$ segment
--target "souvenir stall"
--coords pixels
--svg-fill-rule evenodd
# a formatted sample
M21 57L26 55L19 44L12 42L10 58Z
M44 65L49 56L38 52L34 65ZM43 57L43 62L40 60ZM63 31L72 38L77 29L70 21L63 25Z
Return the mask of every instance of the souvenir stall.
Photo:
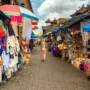
M86 50L84 51L86 55L85 62L84 63L84 67L82 68L86 68L86 72L89 79L90 79L90 24L86 24L83 28L83 35L84 33L86 37L83 37L84 47L85 48L86 48ZM86 36L86 34L87 34L87 35ZM85 46L86 46L86 47L85 47Z
M19 68L22 67L22 64L19 63L22 62L21 59L21 55L20 48L18 40L17 36L18 38L18 36L14 31L14 29L11 23L10 25L10 22L12 21L6 20L4 25L2 21L0 22L1 26L0 31L5 31L1 33L3 34L0 33L1 50L2 54L1 52L1 63L3 67L2 76L2 81L6 81L7 79L11 78L12 74L18 71Z
M3 62L2 53L4 53L4 50L3 50L6 42L4 38L6 36L7 33L7 30L5 29L5 27L4 27L4 23L2 22L5 21L6 19L9 19L9 17L5 15L4 13L0 11L0 83L2 83L3 80L3 72L4 72L3 64L5 63ZM2 21L3 20L3 21Z
M55 44L53 44L52 49L52 51L53 55L57 56L62 57L63 61L64 59L64 58L66 55L67 48L67 44L63 41L64 39L61 34L61 29L56 29L58 30L53 31L55 35Z
M15 5L2 5L4 6L0 6L0 10L2 10L5 14L9 16L11 20L4 20L4 25L2 21L0 21L0 53L1 51L0 58L0 83L1 83L12 77L12 75L18 71L23 65L24 64L29 64L30 60L29 61L31 54L30 49L28 47L29 40L31 39L31 32L32 26L30 26L31 24L31 19L33 19L38 20L38 19L33 13L26 9L21 7L19 7ZM4 14L3 17L0 16L0 19L4 17ZM4 18L5 19L9 19L7 16L6 18ZM25 47L22 47L23 46Z
M85 52L83 50L84 47L83 46L82 36L80 31L76 31L72 32L74 31L69 31L67 35L66 34L65 39L68 45L68 58L69 56L68 62L69 62L75 67L78 69L85 71L87 71L88 68L87 63L87 59L86 61L87 56Z
M82 53L83 55L83 48L82 37L80 31L69 31L67 37L66 35L66 40L68 44L68 49L69 57L69 61L68 62L72 63L75 67L75 63L72 62L78 62L75 60L76 58L81 56Z

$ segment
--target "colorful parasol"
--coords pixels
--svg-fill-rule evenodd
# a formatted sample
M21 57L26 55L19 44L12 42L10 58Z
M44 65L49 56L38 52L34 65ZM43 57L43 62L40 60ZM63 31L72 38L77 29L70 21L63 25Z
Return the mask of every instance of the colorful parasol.
M38 26L36 26L32 25L32 30L34 30L38 29Z
M32 25L38 25L38 21L34 20L32 20Z
M31 36L40 36L40 33L37 31L32 31Z
M40 37L33 35L32 34L31 39L38 39Z
M2 5L4 6L0 6L0 10L4 12L6 15L13 16L20 16L20 15L24 17L38 21L38 18L30 11L29 10L19 6L15 5Z

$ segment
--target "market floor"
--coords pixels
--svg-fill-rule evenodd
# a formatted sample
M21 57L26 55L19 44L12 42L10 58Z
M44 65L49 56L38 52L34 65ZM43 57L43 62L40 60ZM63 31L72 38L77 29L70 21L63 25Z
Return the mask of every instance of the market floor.
M41 59L40 50L39 46L37 47L35 47L33 51L33 54L31 58L31 64L29 65L24 66L22 70L18 71L16 75L11 78L6 84L0 87L0 90L90 90L90 80L89 82L86 78L86 76L85 72L80 71L75 68L71 65L64 61L60 60L60 58L54 57L49 51L47 54L47 58L46 62L42 62Z

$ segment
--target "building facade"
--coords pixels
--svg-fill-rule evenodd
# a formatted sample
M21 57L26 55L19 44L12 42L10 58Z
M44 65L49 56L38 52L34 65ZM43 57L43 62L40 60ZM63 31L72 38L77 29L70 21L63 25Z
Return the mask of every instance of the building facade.
M69 18L58 18L60 19L55 19L51 21L49 18L47 21L44 22L47 23L47 26L43 26L43 28L42 26L44 34L52 31L57 29L63 25L68 19L69 21ZM49 25L48 26L48 24L49 24Z

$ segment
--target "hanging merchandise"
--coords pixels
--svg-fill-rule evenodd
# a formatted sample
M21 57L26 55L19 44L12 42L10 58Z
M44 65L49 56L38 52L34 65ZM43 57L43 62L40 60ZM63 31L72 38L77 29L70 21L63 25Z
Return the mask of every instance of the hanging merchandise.
M22 37L27 39L28 40L32 39L31 38L31 30L32 32L31 20L27 18L24 18L23 22L23 26Z
M40 36L40 33L37 31L32 31L31 35L34 36L32 35L36 36Z
M16 22L21 23L22 21L22 16L10 16L10 19L14 22Z
M57 41L60 41L61 40L61 36L59 34L57 37Z
M34 20L32 20L32 25L38 25L38 21Z
M2 56L4 64L3 63L4 67L4 70L7 71L9 66L10 61L9 52L7 55L5 49L2 54Z
M2 70L3 72L2 68L4 67L0 65L0 83L2 83Z
M38 26L36 26L32 25L32 30L37 30L38 28Z
M20 49L19 42L17 38L18 34L18 30L17 26L18 26L17 22L13 22L13 20L10 25L8 23L8 26L6 21L5 26L4 28L2 21L0 21L0 83L1 83L7 79L11 78L12 74L13 73L17 72L19 68L19 66L22 67L23 65L22 60L22 55L20 56L21 55L17 55L21 52ZM8 30L5 29L6 27L7 29ZM14 28L14 32L13 30ZM3 36L2 34L3 32ZM29 20L30 22L30 19Z
M31 35L31 39L38 39L40 37L33 35Z
M4 28L3 23L0 19L0 37L2 37L6 35L7 34L7 30Z

